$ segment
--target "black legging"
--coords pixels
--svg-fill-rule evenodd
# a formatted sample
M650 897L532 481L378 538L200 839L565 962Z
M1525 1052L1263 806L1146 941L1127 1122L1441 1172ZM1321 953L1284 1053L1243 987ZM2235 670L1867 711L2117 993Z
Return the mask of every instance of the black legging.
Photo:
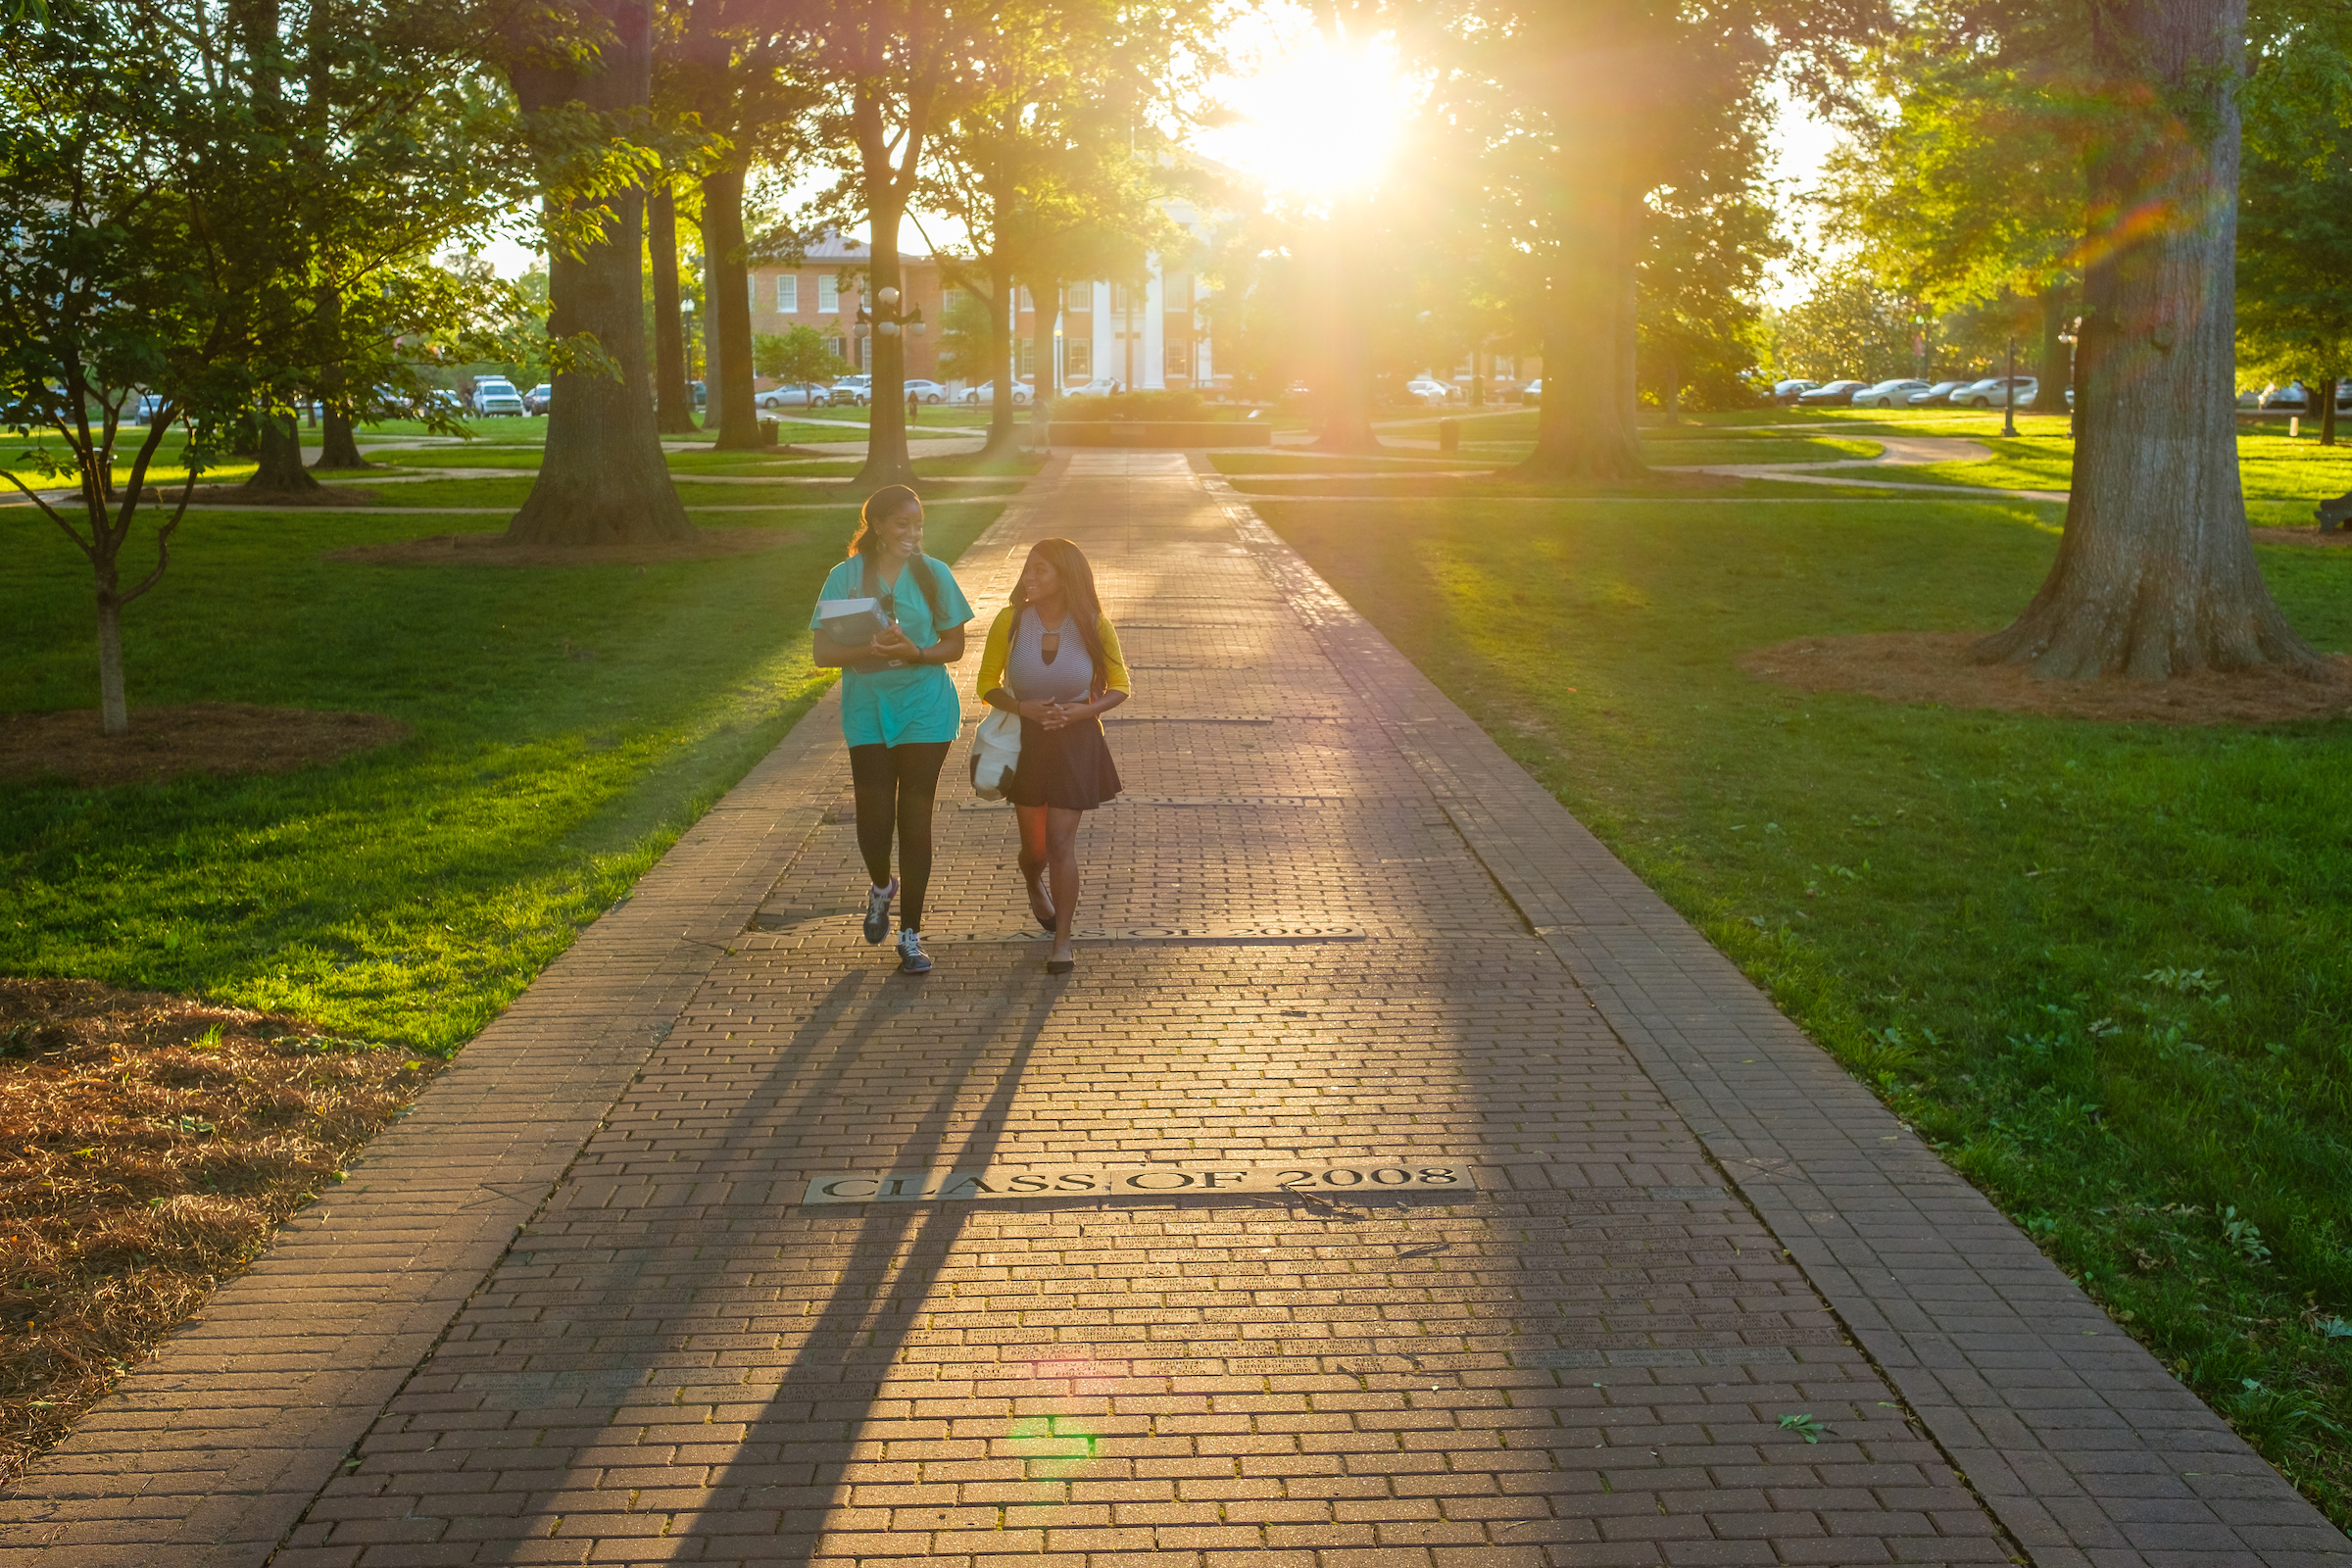
M855 794L858 841L871 881L876 888L889 883L894 826L898 837L902 882L902 927L919 932L932 861L932 819L938 779L952 742L892 745L871 744L849 747Z

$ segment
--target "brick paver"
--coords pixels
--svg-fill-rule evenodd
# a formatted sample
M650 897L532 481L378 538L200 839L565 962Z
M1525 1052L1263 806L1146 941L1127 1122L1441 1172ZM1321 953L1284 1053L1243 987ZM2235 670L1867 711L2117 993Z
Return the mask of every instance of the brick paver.
M1306 569L1223 483L1177 457L1101 452L1058 462L958 564L975 604L1000 604L1031 537L1068 534L1096 560L1139 687L1108 728L1131 793L1089 822L1080 972L1049 980L1018 896L1010 812L944 792L930 977L903 978L853 930L860 884L835 715L823 707L480 1041L338 1192L108 1403L7 1503L5 1564L840 1563L891 1559L1350 1568L1716 1563L2342 1563L2350 1545L1632 876ZM1477 1189L803 1206L809 1178L838 1171L1272 1168L1469 1170Z

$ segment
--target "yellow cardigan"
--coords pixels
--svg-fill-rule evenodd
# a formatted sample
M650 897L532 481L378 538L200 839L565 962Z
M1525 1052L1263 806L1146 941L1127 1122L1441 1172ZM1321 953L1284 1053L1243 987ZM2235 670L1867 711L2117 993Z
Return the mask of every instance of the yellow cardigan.
M984 701L988 693L1003 687L1012 635L1021 607L1008 606L997 614L987 635L975 689ZM1106 613L1098 616L1097 630L1103 654L1103 669L1099 671L1104 689L1132 694L1129 674L1114 628Z

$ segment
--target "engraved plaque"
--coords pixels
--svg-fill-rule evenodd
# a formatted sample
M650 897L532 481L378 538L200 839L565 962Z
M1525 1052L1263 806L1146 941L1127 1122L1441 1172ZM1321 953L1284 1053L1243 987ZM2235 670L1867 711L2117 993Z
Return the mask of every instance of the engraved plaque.
M873 1172L832 1173L812 1178L801 1202L806 1205L884 1201L961 1201L1040 1198L1136 1200L1207 1194L1312 1194L1323 1197L1381 1192L1475 1192L1478 1186L1469 1165L1425 1159L1348 1159L1255 1167L1233 1163L1172 1163L1139 1167L990 1167L975 1171Z

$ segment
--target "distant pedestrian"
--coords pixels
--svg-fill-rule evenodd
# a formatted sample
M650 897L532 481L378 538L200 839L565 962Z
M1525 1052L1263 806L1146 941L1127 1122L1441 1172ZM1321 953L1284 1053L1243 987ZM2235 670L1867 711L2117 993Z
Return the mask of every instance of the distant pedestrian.
M901 484L877 490L865 503L846 560L830 572L812 621L812 658L819 666L842 668L842 719L854 782L858 842L871 881L862 930L867 944L879 944L889 933L891 901L904 889L898 953L902 972L920 973L932 968L919 938L932 860L932 819L938 775L960 727L960 700L945 666L962 659L971 608L947 564L922 553L924 511L914 491ZM890 874L895 830L901 877Z
M1126 700L1132 688L1113 626L1102 611L1091 565L1073 542L1052 537L1034 545L1006 609L996 616L987 637L977 685L984 702L1021 717L1020 756L1004 795L1015 804L1020 837L1018 860L1032 913L1054 936L1047 972L1067 975L1074 967L1071 931L1080 888L1075 842L1083 814L1119 794L1122 787L1102 732L1100 716Z

